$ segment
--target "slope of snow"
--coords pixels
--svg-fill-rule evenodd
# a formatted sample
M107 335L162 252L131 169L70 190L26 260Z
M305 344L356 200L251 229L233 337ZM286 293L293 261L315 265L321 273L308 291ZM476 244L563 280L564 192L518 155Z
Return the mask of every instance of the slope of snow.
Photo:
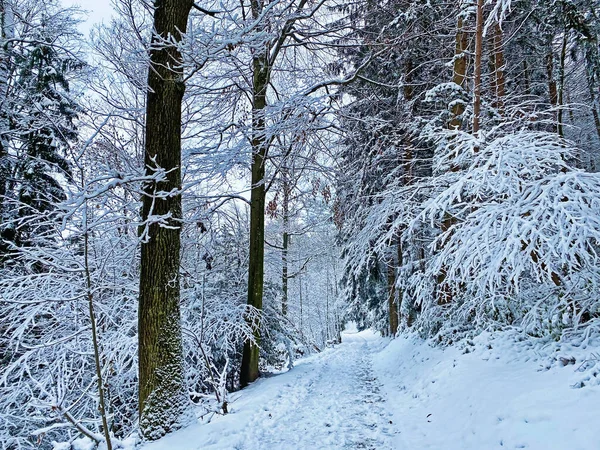
M521 448L545 450L600 450L600 436L596 428L600 410L600 386L594 386L577 389L571 387L578 384L580 363L561 367L557 364L548 367L543 356L527 342L515 342L510 334L501 333L495 337L484 333L473 341L465 341L460 345L443 349L429 346L418 338L397 338L375 357L375 372L384 385L382 392L387 401L386 408L393 413L396 422L401 424L395 448L410 449L480 450L484 449Z
M573 388L580 376L578 363L561 368L559 364L547 366L539 350L515 341L509 335L483 336L446 349L434 347L416 337L402 337L389 341L369 331L343 333L343 343L337 347L303 359L289 372L260 380L233 396L229 415L207 418L153 443L143 445L143 450L257 449L371 449L375 450L398 449L481 450L511 448L550 450L600 450L600 437L596 428L600 410L600 386L593 385L578 389Z

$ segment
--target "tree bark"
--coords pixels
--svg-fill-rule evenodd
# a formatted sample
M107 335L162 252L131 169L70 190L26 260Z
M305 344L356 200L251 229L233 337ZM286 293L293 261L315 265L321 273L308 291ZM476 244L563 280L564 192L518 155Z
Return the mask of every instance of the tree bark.
M455 43L455 49L453 67L453 76L452 81L459 86L464 87L466 78L467 56L466 52L468 44L466 31L465 33L464 28L463 19L460 15L457 21L457 27ZM462 122L461 116L464 112L464 106L462 103L458 103L451 108L452 117L449 125L450 129L459 129Z
M282 314L287 316L288 306L288 250L290 241L289 230L289 210L290 184L289 175L287 167L282 167L283 189L283 201L282 205L283 215L283 232L282 255Z
M396 335L398 328L398 311L396 299L396 289L395 285L396 281L396 270L395 265L392 260L387 266L388 276L388 305L389 327L389 332L392 337Z
M492 76L495 100L494 105L493 105L501 116L504 111L505 84L504 67L503 36L502 30L498 22L496 22L493 27L492 52L493 76Z
M465 30L462 16L459 16L457 22L456 43L453 68L453 76L452 81L456 84L464 88L466 86L467 54L468 41ZM475 46L475 90L473 126L475 134L475 127L479 127L479 111L480 101L477 95L478 84L477 79L477 64L479 63L479 86L481 77L481 52L483 27L480 21L479 15L482 8L482 0L478 0ZM442 305L450 302L452 297L445 284L446 274L446 267L442 266L436 280L436 296L438 305ZM448 125L449 129L457 129L461 127L462 123L462 115L465 109L463 103L459 103L452 108L452 118ZM441 225L442 233L450 228L454 222L454 218L450 214L446 214ZM460 169L453 164L449 170L456 171ZM480 47L479 56L479 61L477 59L477 47L478 43ZM420 249L419 254L424 254L424 249Z
M264 114L266 106L266 93L270 78L270 69L267 48L256 50L253 59L253 86L252 131L251 194L249 267L248 282L248 294L247 305L262 311L264 271L264 244L265 200L266 195L265 180L265 165L267 146L265 131L266 127ZM243 387L256 380L259 376L259 361L260 323L250 323L254 331L254 343L248 341L244 344L239 384ZM257 0L251 2L254 20L258 20L262 10L262 4Z
M139 409L141 434L145 439L154 440L177 428L187 408L180 315L180 295L179 272L181 223L182 214L181 195L181 141L182 101L185 87L183 81L182 57L175 43L179 42L186 30L188 17L193 4L192 0L156 0L154 15L154 34L151 43L146 116L145 151L146 176L153 175L157 167L165 171L164 181L145 183L142 210L142 219L147 222L151 217L162 216L162 224L150 220L142 232L144 237L141 247L141 265L139 299Z
M7 192L7 185L10 174L10 167L6 134L10 128L10 123L5 114L0 119L0 129L2 133L0 136L0 264L2 264L4 257L9 251L9 245L5 244L3 240L13 241L13 231L5 229L3 225L5 218L5 196ZM0 63L0 98L4 104L9 95L9 76L11 60L10 57L10 49L11 45L8 39L12 36L9 24L10 20L10 13L6 6L5 0L0 0L0 36L3 42L2 55Z
M474 89L473 112L473 118L472 131L475 136L478 135L480 127L481 101L481 71L483 47L483 12L484 0L477 0L476 15L475 47L474 64Z
M564 137L563 114L564 99L565 81L565 68L567 49L568 39L568 35L566 30L565 30L562 41L560 57L559 64L559 76L557 94L557 104L558 108L557 115L557 132L560 137Z
M550 42L550 50L546 57L546 70L548 82L548 89L550 104L554 107L557 103L558 96L557 93L557 86L555 78L554 80L553 68L554 64L553 60L554 58L552 50L552 45Z
M264 269L264 247L265 199L266 195L265 178L265 165L269 143L266 136L265 109L267 105L266 93L270 82L272 68L283 45L292 30L300 12L306 4L307 0L300 0L294 8L297 14L290 14L275 39L266 42L260 47L252 49L253 78L252 95L252 130L251 195L249 267L247 304L262 312ZM244 345L240 375L240 384L242 388L259 377L259 370L260 323L250 323L254 331L254 342L246 342ZM264 5L268 3L263 0L250 0L252 18L257 22L256 32L267 34L272 31L268 22L262 16Z

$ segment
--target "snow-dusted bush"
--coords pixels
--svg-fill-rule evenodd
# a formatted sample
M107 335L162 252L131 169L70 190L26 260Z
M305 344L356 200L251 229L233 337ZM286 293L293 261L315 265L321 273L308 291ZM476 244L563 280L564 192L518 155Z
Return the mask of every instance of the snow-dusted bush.
M238 388L237 378L241 361L241 350L244 340L253 338L252 328L247 323L258 323L260 317L257 311L246 306L247 240L245 223L240 219L237 208L227 212L223 211L211 218L207 217L184 228L184 236L182 296L182 320L188 382L192 400L206 410L221 410L227 399L227 392Z
M422 322L439 322L442 317L445 325L473 322L483 326L491 322L518 323L535 333L556 332L565 327L579 325L598 313L597 287L600 280L597 251L600 240L600 176L574 168L571 164L577 152L572 144L550 133L522 131L481 142L455 134L438 158L438 174L433 181L443 188L425 203L421 212L408 228L407 235L412 232L414 224L427 220L431 227L440 231L430 245L432 256L422 277L437 280L435 295L418 287L424 282L418 278L412 282L416 300L423 308ZM440 298L440 292L446 292L447 298Z
M126 437L134 428L137 412L137 315L136 300L137 294L136 229L125 225L128 219L120 210L104 209L96 202L93 209L86 206L85 195L93 196L94 186L57 207L58 212L49 217L42 213L35 220L46 231L38 236L32 246L13 249L13 256L4 261L0 279L0 313L3 317L1 341L4 355L0 369L0 419L3 424L0 440L4 448L46 448L54 441L69 441L83 434L98 442L105 440L100 416L97 370L101 371L106 414L111 433L119 437ZM99 368L94 358L97 350L99 359ZM97 348L94 344L93 333L97 334Z
M402 241L403 259L395 280L401 317L406 326L415 310L420 311L416 324L425 334L506 324L518 325L533 334L560 336L567 330L583 326L598 315L600 304L597 293L600 282L598 253L600 241L600 175L575 168L578 151L572 143L548 132L524 130L510 132L498 127L479 140L467 133L438 128L423 130L424 137L433 141L436 146L432 175L407 185L399 176L378 195L366 211L348 252L357 274L367 268L374 255L384 255L392 242Z

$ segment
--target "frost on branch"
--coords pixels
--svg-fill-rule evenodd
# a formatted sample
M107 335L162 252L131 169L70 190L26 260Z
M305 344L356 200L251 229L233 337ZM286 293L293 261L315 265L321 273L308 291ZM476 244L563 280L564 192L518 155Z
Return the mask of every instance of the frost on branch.
M426 203L418 219L428 221L434 227L451 218L449 226L434 239L430 246L434 254L423 277L434 279L444 272L443 282L437 289L449 289L453 294L453 304L440 306L432 297L417 296L425 311L425 317L443 310L453 318L483 323L491 318L510 322L528 319L522 324L537 332L540 325L538 314L561 316L559 328L584 322L598 312L594 295L600 280L598 269L598 245L600 241L600 175L572 168L569 162L574 160L575 151L572 144L548 133L523 131L495 139L480 146L479 152L470 152L471 164L463 172L446 172L435 180L445 188ZM440 164L453 156L448 153L440 158ZM464 151L457 159L465 161Z

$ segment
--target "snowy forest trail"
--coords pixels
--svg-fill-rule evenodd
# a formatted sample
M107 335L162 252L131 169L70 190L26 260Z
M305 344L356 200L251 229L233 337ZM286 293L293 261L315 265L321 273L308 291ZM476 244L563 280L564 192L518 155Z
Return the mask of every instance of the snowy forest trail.
M373 371L373 354L380 350L384 341L371 332L358 333L346 332L341 345L301 360L292 370L283 374L259 380L239 394L234 394L229 416L215 417L211 423L193 425L146 446L144 450L161 450L232 449L247 450L270 449L365 449L382 450L393 449L393 437L397 432L380 390L380 384Z
M571 346L562 353L541 343L535 349L509 332L494 335L486 333L450 347L439 347L417 336L401 336L391 340L367 330L359 333L350 331L343 332L341 344L297 361L293 369L282 374L262 378L230 396L230 414L205 418L155 442L143 445L141 450L391 450L481 450L526 448L530 450L598 450L600 446L595 424L600 413L600 383L596 381L596 369L581 371L580 364L548 364L548 355L572 356L583 363L597 352L597 347L578 350ZM583 382L587 388L573 388Z
M250 434L244 448L273 448L320 449L382 449L393 448L389 443L389 437L393 432L393 424L385 410L385 401L380 392L380 385L373 373L371 351L380 341L376 339L368 339L364 333L344 333L343 344L319 358L307 361L296 368L297 374L291 373L274 402L265 404L261 413L255 417L250 426Z

